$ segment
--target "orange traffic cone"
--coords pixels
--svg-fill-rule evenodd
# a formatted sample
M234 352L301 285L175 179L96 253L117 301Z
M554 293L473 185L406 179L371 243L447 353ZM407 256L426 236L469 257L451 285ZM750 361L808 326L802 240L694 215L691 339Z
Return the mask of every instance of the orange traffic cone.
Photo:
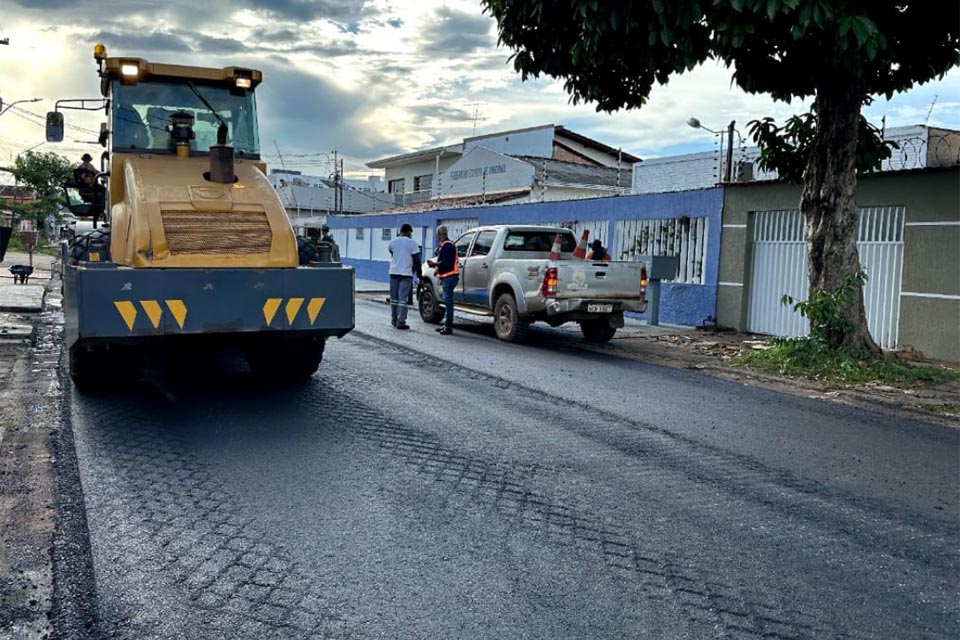
M577 246L573 252L573 257L580 259L585 259L587 251L586 251L588 242L589 230L585 229L582 234Z
M551 260L561 260L561 234L557 233L554 241L553 246L548 257Z

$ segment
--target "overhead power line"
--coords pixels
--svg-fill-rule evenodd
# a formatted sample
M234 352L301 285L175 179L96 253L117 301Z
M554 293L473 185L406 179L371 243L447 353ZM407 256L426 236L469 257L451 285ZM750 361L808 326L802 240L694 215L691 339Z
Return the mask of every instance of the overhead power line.
M42 115L21 107L15 106L10 109L10 111L21 118L43 127L46 128L46 117ZM99 131L97 131L65 122L65 128L95 136L99 136Z

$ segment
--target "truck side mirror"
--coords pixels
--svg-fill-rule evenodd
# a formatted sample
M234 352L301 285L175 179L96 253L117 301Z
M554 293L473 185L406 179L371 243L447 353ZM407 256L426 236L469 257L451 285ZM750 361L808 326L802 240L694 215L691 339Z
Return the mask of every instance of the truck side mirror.
M46 113L46 138L47 142L61 142L64 137L64 117L62 113L54 111Z

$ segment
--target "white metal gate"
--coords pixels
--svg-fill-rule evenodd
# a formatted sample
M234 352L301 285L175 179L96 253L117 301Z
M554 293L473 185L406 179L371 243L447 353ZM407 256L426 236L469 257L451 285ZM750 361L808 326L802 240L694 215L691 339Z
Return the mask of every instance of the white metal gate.
M749 286L747 329L752 332L786 336L803 336L809 334L809 322L792 309L781 304L782 295L787 294L800 301L808 297L807 254L802 216L798 210L755 211L752 215L751 273ZM863 292L868 326L875 341L883 348L894 348L897 344L905 214L905 207L874 207L860 209L857 242L861 265L869 277Z
M635 261L640 255L664 256L679 255L680 259L679 271L674 283L704 284L704 267L707 250L707 217L682 218L634 219L616 221L614 245L610 252L614 260Z
M864 301L869 330L880 347L887 349L896 348L898 341L898 336L903 255L903 236L906 212L904 207L873 207L860 209L857 246L862 267L870 277L864 289Z
M479 222L478 218L474 217L472 218L453 218L440 220L439 224L446 226L448 231L448 237L455 241L461 234L474 227L478 226Z

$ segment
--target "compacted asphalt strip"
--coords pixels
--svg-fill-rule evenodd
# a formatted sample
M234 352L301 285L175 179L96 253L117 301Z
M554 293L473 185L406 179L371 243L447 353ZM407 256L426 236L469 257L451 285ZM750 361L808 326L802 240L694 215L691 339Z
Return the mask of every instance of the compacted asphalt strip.
M960 432L582 350L574 337L534 331L526 346L499 343L486 324L458 322L455 335L443 338L414 318L407 333L390 328L384 305L358 301L357 330L342 340L331 340L319 373L297 388L267 388L249 376L235 353L173 353L141 389L116 394L71 396L70 416L90 535L100 634L120 638L939 638L959 636L956 475Z

